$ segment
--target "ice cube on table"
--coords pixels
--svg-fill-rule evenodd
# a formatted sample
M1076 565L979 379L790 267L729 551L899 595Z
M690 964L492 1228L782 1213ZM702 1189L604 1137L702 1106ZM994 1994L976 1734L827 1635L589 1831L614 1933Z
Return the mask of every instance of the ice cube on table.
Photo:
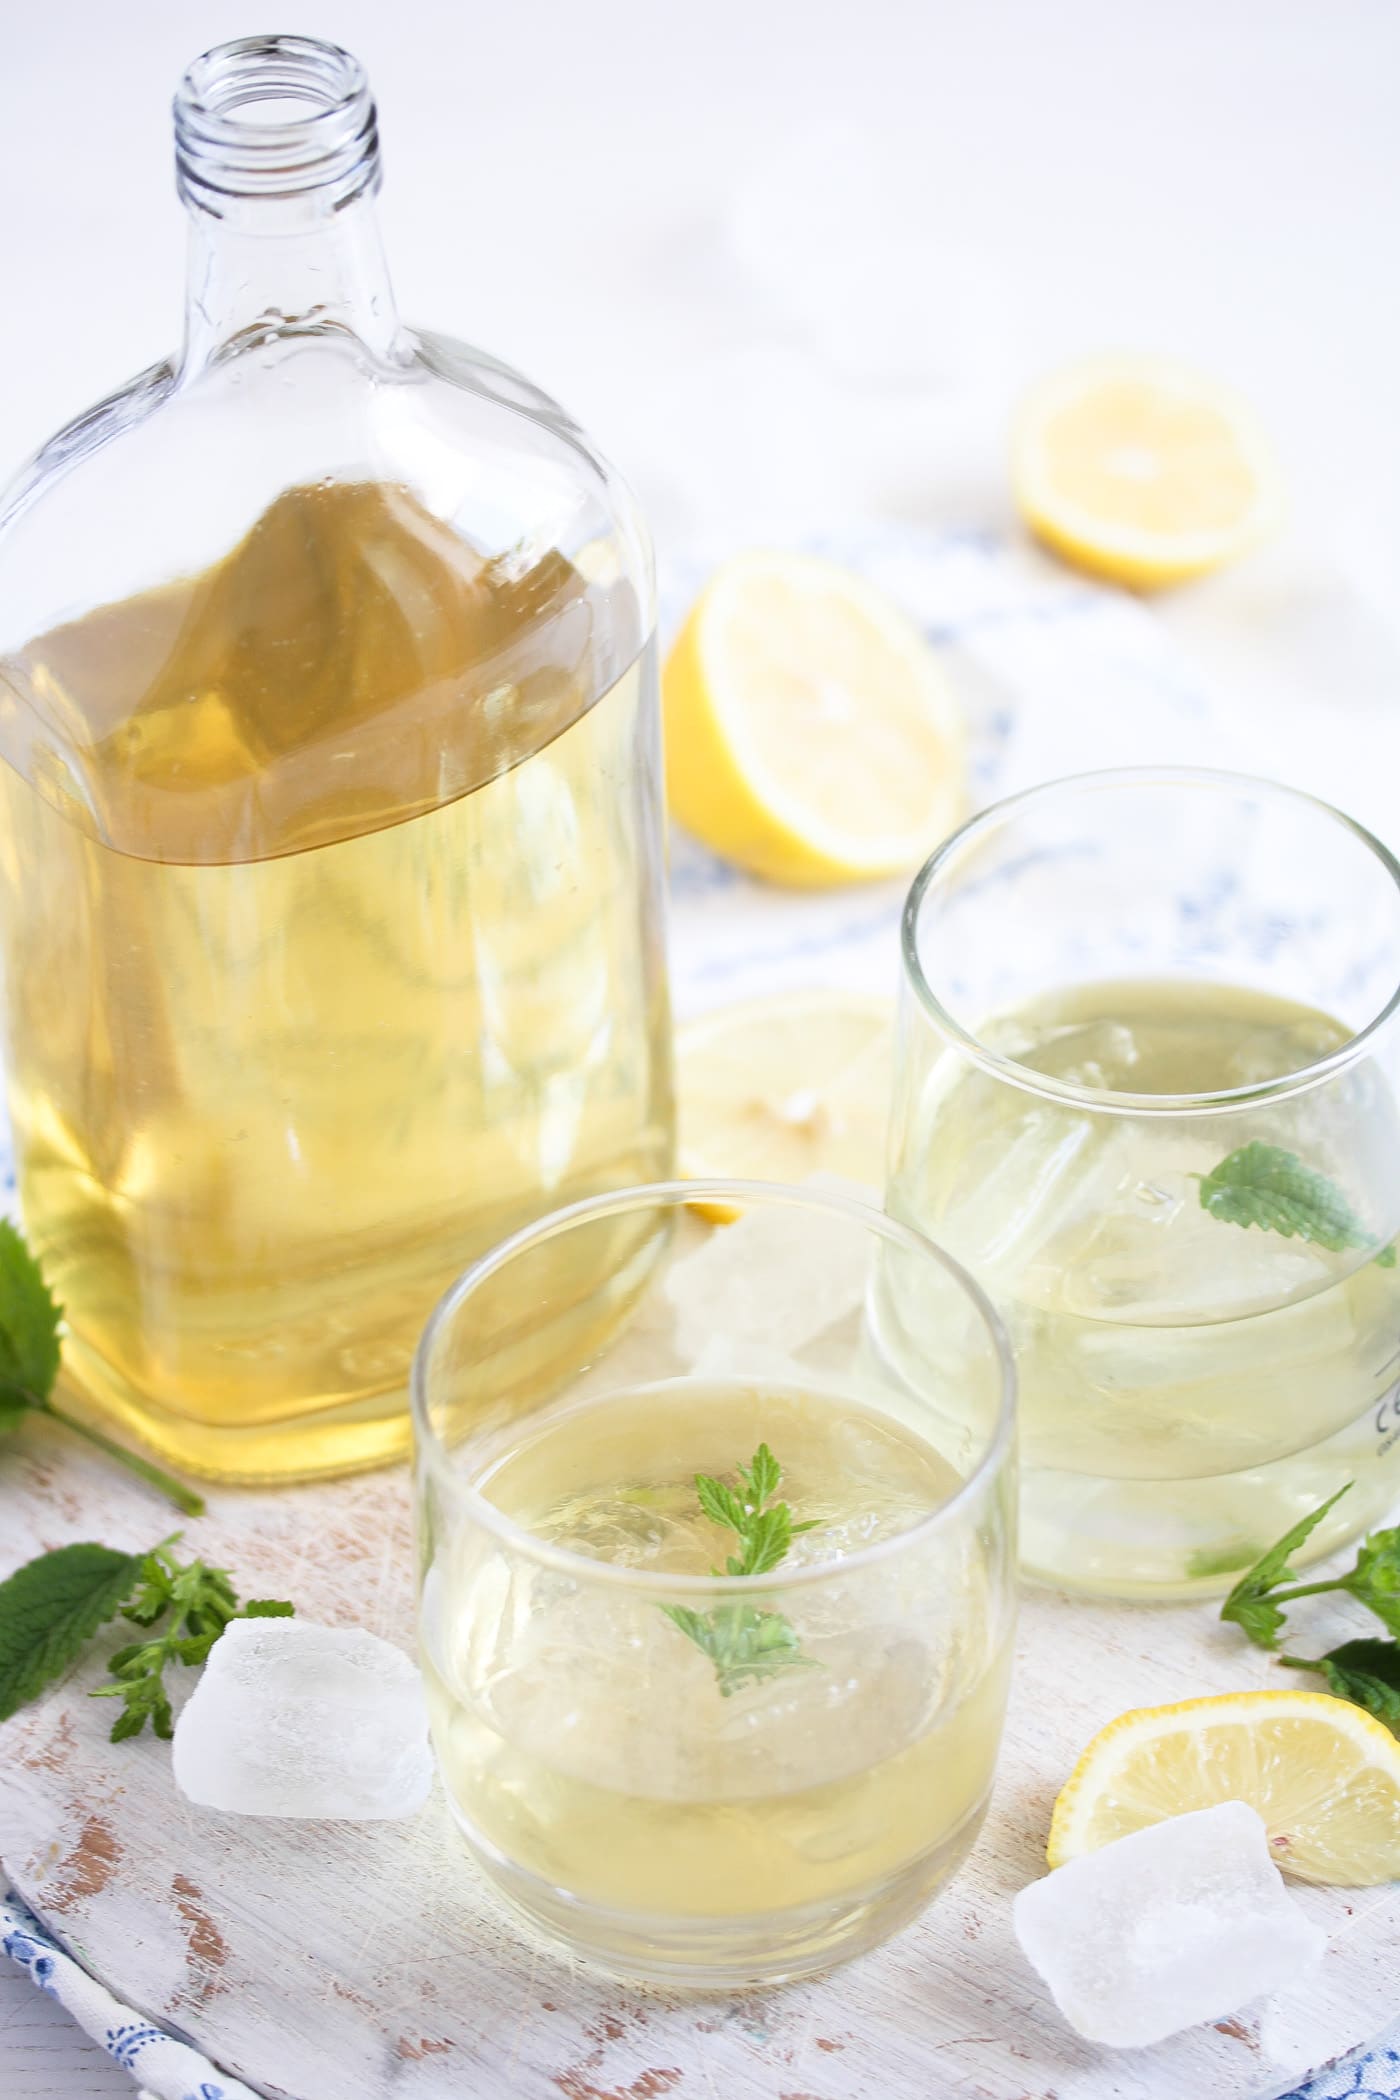
M176 1721L173 1745L174 1777L182 1794L202 1806L233 1813L294 1818L386 1819L412 1815L424 1804L433 1776L420 1671L400 1649L360 1628L328 1628L300 1618L233 1620L214 1646L193 1694Z
M1015 1935L1071 2027L1089 2040L1121 2048L1147 2046L1193 2025L1227 2016L1256 1997L1283 1989L1322 1955L1327 1938L1289 1895L1269 1853L1265 1824L1253 1809L1241 1802L1229 1802L1162 1821L1068 1863L1020 1892L1012 1906Z

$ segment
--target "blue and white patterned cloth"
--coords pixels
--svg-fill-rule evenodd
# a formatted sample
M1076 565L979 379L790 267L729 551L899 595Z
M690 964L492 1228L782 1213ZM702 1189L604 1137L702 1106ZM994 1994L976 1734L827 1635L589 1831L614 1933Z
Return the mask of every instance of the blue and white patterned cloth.
M1356 2052L1320 2071L1303 2086L1286 2096L1283 2100L1395 2100L1400 2094L1400 2035L1394 2041L1366 2050Z

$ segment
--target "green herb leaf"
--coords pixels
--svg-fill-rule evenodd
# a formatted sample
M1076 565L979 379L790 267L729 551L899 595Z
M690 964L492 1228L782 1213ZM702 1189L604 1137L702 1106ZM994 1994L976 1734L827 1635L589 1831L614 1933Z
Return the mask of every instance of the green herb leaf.
M1392 1240L1375 1258L1375 1265L1387 1269L1395 1267L1397 1259L1397 1243Z
M1286 1615L1270 1594L1294 1579L1290 1560L1349 1487L1349 1483L1291 1528L1234 1586L1221 1609L1221 1619L1239 1624L1251 1640L1265 1649L1277 1649L1277 1635ZM1315 1587L1332 1588L1340 1585L1329 1582Z
M712 1521L732 1529L743 1536L747 1523L747 1514L743 1504L733 1490L712 1476L696 1475L697 1494L703 1511Z
M97 1628L113 1617L134 1586L141 1567L140 1557L92 1543L79 1543L52 1550L27 1563L0 1585L0 1721L35 1699L67 1670Z
M1341 1190L1325 1176L1306 1166L1293 1153L1255 1140L1234 1152L1200 1180L1200 1203L1213 1217L1247 1228L1253 1225L1289 1238L1297 1236L1333 1251L1366 1244L1369 1237Z
M801 1652L798 1636L782 1614L737 1601L726 1603L705 1614L683 1606L661 1606L668 1619L714 1663L718 1688L726 1698L747 1683L759 1681L785 1668L817 1666ZM712 1521L738 1534L740 1552L727 1556L725 1573L734 1578L767 1574L784 1560L796 1532L815 1528L816 1519L795 1526L786 1503L769 1504L781 1481L781 1468L766 1443L760 1445L749 1465L736 1467L744 1489L743 1497L711 1475L696 1475L696 1491L702 1510Z
M43 1404L52 1388L59 1368L61 1311L48 1289L40 1268L19 1231L9 1220L0 1219L0 1396L21 1406Z
M1360 1548L1355 1568L1344 1580L1342 1585L1348 1593L1379 1617L1392 1635L1400 1637L1400 1527L1393 1527L1372 1533Z
M148 1720L156 1736L169 1736L174 1724L162 1673L172 1661L188 1668L202 1665L232 1618L294 1615L293 1605L275 1600L258 1600L241 1612L237 1594L227 1573L198 1560L182 1565L171 1551L179 1535L165 1541L140 1561L138 1587L122 1615L147 1631L166 1619L164 1629L148 1640L127 1645L110 1656L108 1667L112 1682L96 1690L91 1696L121 1698L124 1709L113 1726L111 1740L117 1741L141 1734Z
M776 1492L781 1476L781 1470L770 1448L762 1442L749 1469L738 1468L748 1490L748 1499L753 1509L759 1509Z
M797 1633L781 1614L745 1604L727 1603L708 1615L680 1606L661 1606L666 1616L706 1655L715 1667L718 1689L726 1699L749 1683L763 1681L786 1669L819 1667L812 1658L802 1655Z
M18 1429L20 1425L32 1411L29 1403L10 1395L0 1394L0 1435L8 1434Z
M1372 1638L1351 1640L1316 1660L1287 1656L1280 1658L1286 1667L1322 1673L1333 1694L1358 1705L1400 1733L1400 1649L1394 1642Z

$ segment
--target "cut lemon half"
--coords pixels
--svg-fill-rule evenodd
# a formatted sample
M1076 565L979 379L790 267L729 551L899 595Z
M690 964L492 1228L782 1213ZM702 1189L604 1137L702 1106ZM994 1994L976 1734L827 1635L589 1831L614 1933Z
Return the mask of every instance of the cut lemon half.
M1278 474L1271 448L1247 406L1228 390L1191 370L1156 358L1113 358L1088 361L1052 375L1034 388L1022 407L1015 440L1014 473L1018 504L1031 530L1066 559L1096 575L1145 590L1206 574L1237 557L1275 523L1281 509Z
M1126 1713L1099 1733L1087 1748L1055 1803L1047 1855L1052 1868L1165 1818L1231 1799L1253 1806L1265 1823L1277 1866L1301 1880L1364 1887L1400 1877L1400 1743L1379 1721L1355 1706L1326 1694L1279 1690L1222 1695Z
M808 887L885 876L917 866L961 818L966 797L961 719L932 652L919 631L889 600L859 577L819 558L789 553L749 553L722 565L700 594L669 656L663 679L668 799L674 816L713 851L774 882Z
M837 993L798 993L722 1008L683 1027L676 1039L680 1171L688 1178L749 1178L788 1183L826 1172L879 1189L882 1181L893 1054L893 1007L891 1001ZM724 1205L697 1204L700 1213L721 1222L733 1215Z

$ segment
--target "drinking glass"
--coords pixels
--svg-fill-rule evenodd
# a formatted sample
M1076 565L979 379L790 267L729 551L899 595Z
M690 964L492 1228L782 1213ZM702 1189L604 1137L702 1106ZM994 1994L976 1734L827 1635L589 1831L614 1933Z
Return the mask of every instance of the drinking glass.
M838 1193L716 1182L655 1185L581 1202L514 1236L467 1271L434 1313L414 1367L421 1636L438 1761L453 1812L486 1876L544 1932L618 1973L703 1986L792 1978L867 1948L901 1927L954 1871L972 1844L988 1800L1005 1704L1014 1610L1013 1372L999 1321L975 1283L921 1235Z
M1400 1275L1392 1246L1400 1221L1400 1130L1396 1094L1400 868L1382 845L1338 812L1301 792L1247 777L1186 769L1088 774L1023 793L975 817L934 854L914 883L903 920L903 990L887 1201L892 1214L937 1237L981 1282L1008 1320L1021 1393L1022 1564L1056 1584L1122 1595L1167 1596L1223 1588L1302 1515L1347 1489L1302 1556L1321 1556L1383 1514L1400 1494Z

